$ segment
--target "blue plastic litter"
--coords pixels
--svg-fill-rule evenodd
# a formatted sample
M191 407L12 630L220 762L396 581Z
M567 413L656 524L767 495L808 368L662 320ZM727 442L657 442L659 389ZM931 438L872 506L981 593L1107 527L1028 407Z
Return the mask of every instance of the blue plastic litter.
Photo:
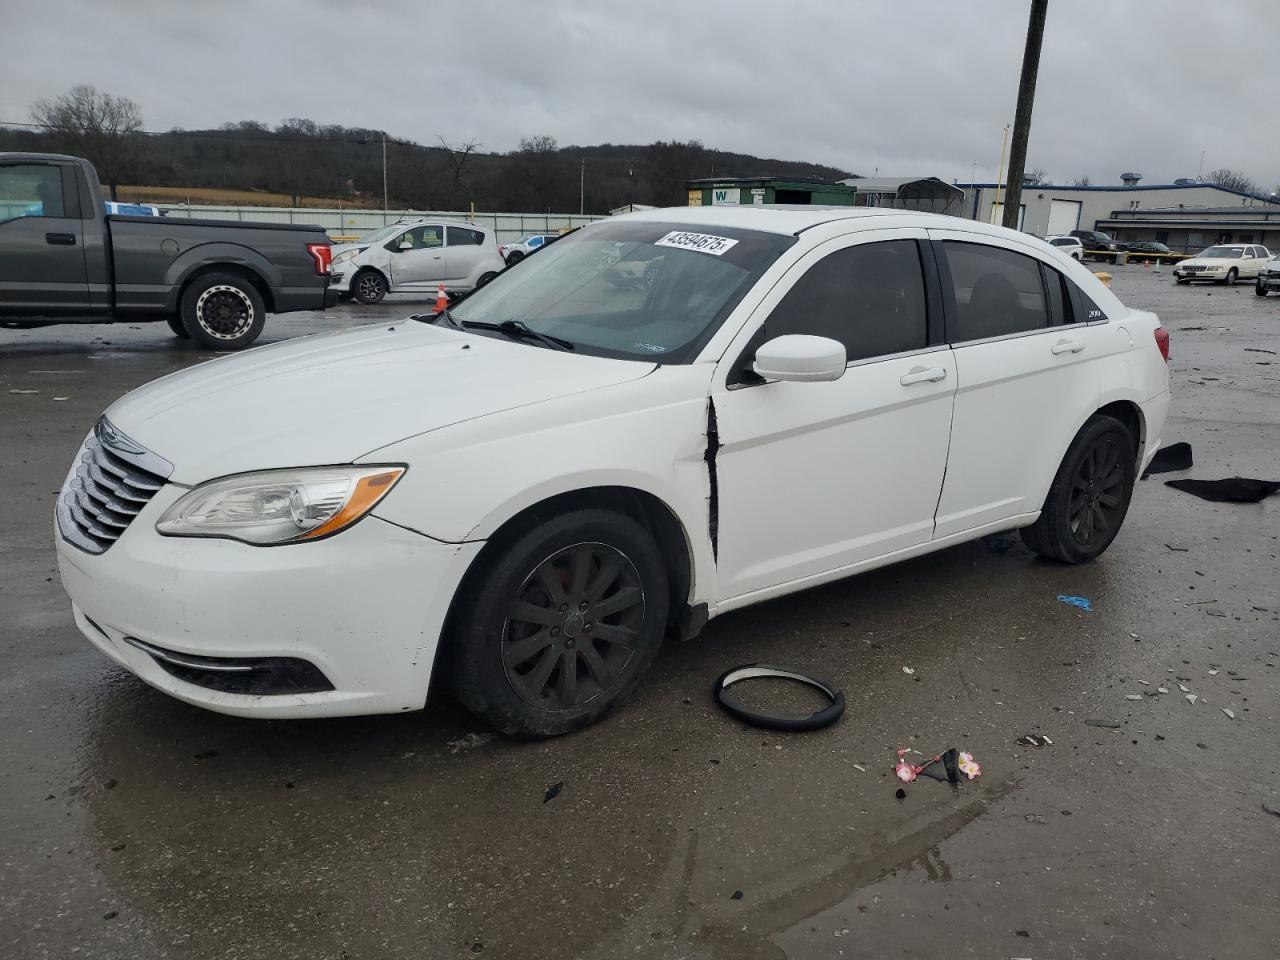
M1058 595L1057 600L1069 605L1075 606L1088 612L1092 612L1092 608L1090 600L1085 597L1069 595Z

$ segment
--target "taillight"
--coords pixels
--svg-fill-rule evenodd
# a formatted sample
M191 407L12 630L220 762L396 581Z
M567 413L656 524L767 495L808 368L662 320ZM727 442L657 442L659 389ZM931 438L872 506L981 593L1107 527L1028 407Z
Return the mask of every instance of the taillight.
M1166 363L1170 360L1170 335L1168 330L1162 327L1157 327L1154 331L1154 335L1157 347Z
M331 271L332 250L330 243L309 243L306 250L315 259L315 267L317 275L328 275Z

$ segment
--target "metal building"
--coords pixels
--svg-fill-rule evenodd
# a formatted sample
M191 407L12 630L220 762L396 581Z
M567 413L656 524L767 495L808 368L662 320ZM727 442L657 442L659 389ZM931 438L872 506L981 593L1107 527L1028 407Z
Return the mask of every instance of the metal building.
M853 178L840 181L844 185L852 186L857 192L853 203L858 206L885 207L924 211L959 216L963 215L964 191L958 187L947 183L936 177L917 178Z

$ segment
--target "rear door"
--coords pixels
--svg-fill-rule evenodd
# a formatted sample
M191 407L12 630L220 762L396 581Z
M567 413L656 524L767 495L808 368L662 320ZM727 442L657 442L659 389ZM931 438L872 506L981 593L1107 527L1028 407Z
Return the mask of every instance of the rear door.
M946 310L946 336L953 350L957 369L957 389L947 471L936 519L936 537L942 538L1040 509L1040 498L1080 425L1097 408L1100 391L1098 361L1125 346L1120 338L1112 342L1106 337L1106 319L1096 307L1082 304L1055 266L1015 239L942 230L929 232L939 264Z
M448 273L448 282L456 284L474 283L483 264L485 249L484 245L485 235L482 231L450 224L446 226L446 238Z
M415 225L386 244L390 254L390 281L392 289L427 289L446 281L448 276L443 224Z
M950 350L940 343L940 300L928 293L924 278L924 230L867 231L828 241L806 254L770 292L725 355L711 393L717 428L718 594L722 601L809 579L929 541L946 463L956 371ZM844 342L849 365L835 383L766 382L746 372L760 344L783 334L815 334Z
M0 161L0 316L51 316L85 314L92 312L83 242L84 227L73 165L38 161Z
M1268 258L1266 255L1266 248L1254 245L1247 248L1248 265L1246 270L1242 271L1242 276L1254 278L1258 276L1264 270Z

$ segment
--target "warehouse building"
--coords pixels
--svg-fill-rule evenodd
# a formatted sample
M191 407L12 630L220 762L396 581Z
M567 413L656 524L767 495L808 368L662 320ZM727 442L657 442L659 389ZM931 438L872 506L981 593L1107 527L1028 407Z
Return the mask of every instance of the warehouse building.
M1121 209L1098 221L1098 229L1121 241L1149 240L1164 243L1176 252L1194 253L1217 243L1253 243L1265 245L1273 253L1280 253L1280 204L1265 203L1245 206L1199 209L1167 209L1163 210Z
M688 192L688 206L785 204L843 206L852 205L856 191L851 187L818 179L787 179L771 177L733 177L729 178L712 178L687 181L685 185Z
M1206 183L1189 182L1161 185L1137 185L1137 174L1127 174L1126 180L1134 185L1092 186L1074 186L1030 184L1022 188L1018 228L1040 237L1068 234L1076 229L1109 231L1106 225L1116 217L1142 214L1145 223L1153 227L1151 232L1166 231L1173 237L1182 211L1189 214L1227 210L1247 216L1263 211L1280 212L1280 206L1252 195ZM976 220L1000 222L1003 209L996 196L1003 197L1004 188L990 183L957 185L965 192L964 217ZM1159 240L1178 250L1173 241ZM1146 235L1132 239L1160 239Z

